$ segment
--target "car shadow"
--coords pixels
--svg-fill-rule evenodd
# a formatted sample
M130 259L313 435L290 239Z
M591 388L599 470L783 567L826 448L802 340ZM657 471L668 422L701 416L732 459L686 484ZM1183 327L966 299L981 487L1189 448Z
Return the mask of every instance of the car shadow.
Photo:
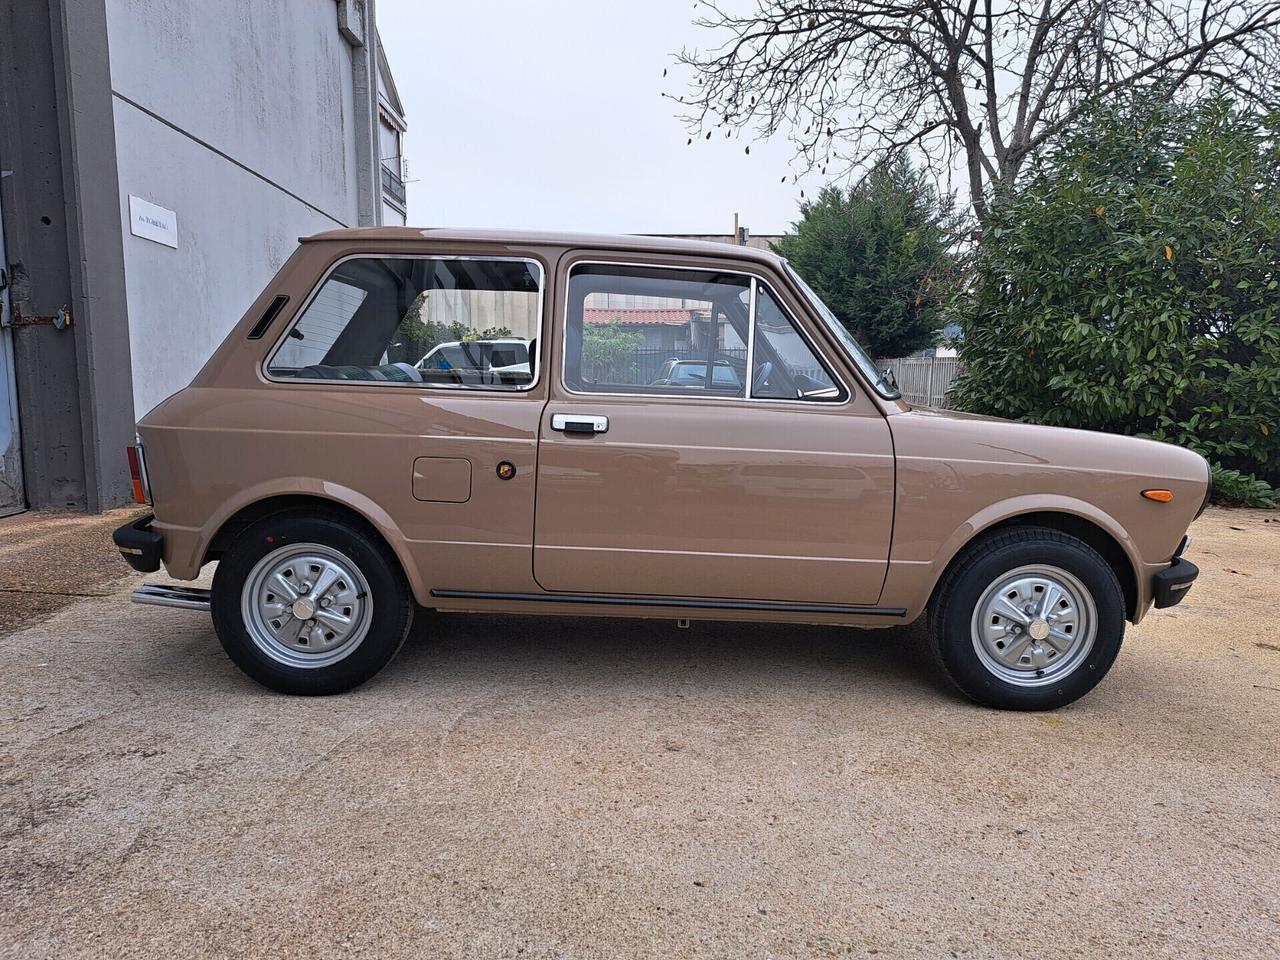
M553 679L558 685L568 679L586 689L625 685L631 692L650 683L662 687L675 675L696 676L701 686L741 687L776 683L785 678L879 687L909 687L929 695L956 696L937 671L928 650L923 623L875 630L827 626L697 621L680 629L674 620L551 617L439 613L420 611L405 647L383 674L378 683L412 683L481 674L490 682L514 681L525 685Z
M670 694L673 684L693 683L701 689L745 696L791 684L892 697L957 700L958 696L936 670L928 650L923 623L879 629L787 624L696 621L682 630L674 620L435 613L419 609L407 641L395 659L361 690L376 696L421 693L424 686L459 693L484 687L519 689L519 696L536 697L542 692L614 695ZM126 644L112 669L138 683L184 691L190 695L272 696L237 669L225 655L207 618L154 607L133 610L143 621L130 627L130 633L149 637L163 633L166 643Z

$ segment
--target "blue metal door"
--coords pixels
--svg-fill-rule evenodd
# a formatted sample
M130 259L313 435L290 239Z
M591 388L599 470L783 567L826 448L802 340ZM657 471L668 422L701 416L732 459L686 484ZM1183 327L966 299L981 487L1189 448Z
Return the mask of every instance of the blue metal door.
M0 207L0 285L4 286L0 293L0 517L25 510L15 378L12 332L9 326L11 317L8 284L8 264L4 246L3 211Z

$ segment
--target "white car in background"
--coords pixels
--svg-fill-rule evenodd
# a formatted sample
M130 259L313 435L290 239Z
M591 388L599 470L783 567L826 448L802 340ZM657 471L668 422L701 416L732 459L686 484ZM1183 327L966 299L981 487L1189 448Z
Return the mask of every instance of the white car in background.
M455 380L473 383L477 378L486 379L490 375L495 375L498 381L524 384L532 381L532 363L533 341L514 336L479 340L443 342L435 346L413 366L427 380Z

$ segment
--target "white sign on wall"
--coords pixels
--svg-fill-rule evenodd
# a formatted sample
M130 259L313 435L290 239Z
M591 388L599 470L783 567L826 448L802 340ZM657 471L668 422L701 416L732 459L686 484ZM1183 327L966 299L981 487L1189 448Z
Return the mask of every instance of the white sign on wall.
M175 212L134 196L130 195L129 202L131 229L132 234L176 249L178 245L177 218Z

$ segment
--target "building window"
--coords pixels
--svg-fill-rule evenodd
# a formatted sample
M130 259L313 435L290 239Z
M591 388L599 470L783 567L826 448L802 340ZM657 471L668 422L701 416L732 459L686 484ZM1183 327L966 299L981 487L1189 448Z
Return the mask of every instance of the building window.
M403 211L406 205L405 187L402 175L401 132L391 124L385 114L379 111L379 144L382 192L384 198Z

